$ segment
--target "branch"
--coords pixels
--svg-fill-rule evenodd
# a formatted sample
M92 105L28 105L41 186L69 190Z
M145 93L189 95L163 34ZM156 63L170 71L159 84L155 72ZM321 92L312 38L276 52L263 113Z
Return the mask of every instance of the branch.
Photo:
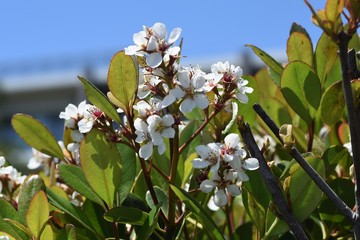
M308 239L300 224L297 220L292 213L287 201L282 193L277 181L272 174L268 166L266 161L263 156L254 139L250 129L249 125L242 122L239 122L239 130L243 139L243 140L249 149L251 155L259 160L259 172L261 176L265 182L273 199L273 201L277 206L284 220L288 224L296 239Z
M354 102L355 104L352 90L349 63L348 47L351 36L343 32L339 32L339 54L341 66L342 74L342 83L346 105L347 106L348 120L350 131L351 143L353 155L354 172L355 182L355 195L356 207L356 217L359 217L360 205L360 142L360 132L358 120L359 112L355 110Z
M328 185L321 177L303 157L295 147L292 147L290 151L291 156L295 159L304 170L316 184L333 203L340 211L340 212L352 222L354 222L352 210L346 205ZM279 129L276 125L259 104L255 104L253 107L257 113L267 125L283 145L283 142L279 135Z

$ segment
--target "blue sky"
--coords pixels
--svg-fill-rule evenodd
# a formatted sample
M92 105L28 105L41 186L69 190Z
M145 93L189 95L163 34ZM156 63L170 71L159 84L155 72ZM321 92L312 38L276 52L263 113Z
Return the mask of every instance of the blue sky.
M312 24L310 11L302 0L281 0L269 1L265 0L239 1L234 0L226 1L131 1L111 0L107 1L77 0L48 1L42 0L24 1L13 0L0 2L0 23L1 29L0 62L15 62L19 60L34 60L44 57L52 57L113 50L119 50L132 43L132 37L133 33L140 31L143 25L151 26L158 21L166 24L170 30L178 26L183 29L184 45L183 53L189 57L194 57L232 53L243 50L246 43L254 44L265 50L285 49L287 36L292 22L296 22L304 26L309 32L314 42L319 38L320 30ZM324 1L314 1L316 10L324 5Z

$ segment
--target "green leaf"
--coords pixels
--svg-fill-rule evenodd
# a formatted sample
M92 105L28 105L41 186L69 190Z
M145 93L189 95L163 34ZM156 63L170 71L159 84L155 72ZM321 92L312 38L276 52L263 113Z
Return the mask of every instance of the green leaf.
M120 155L121 161L121 167L120 186L118 190L120 198L120 202L119 205L125 200L129 193L135 181L136 175L136 155L134 150L130 147L124 144L117 144L117 149Z
M296 163L290 168L289 172L291 177L290 181L289 190L291 204L293 212L296 217L300 222L306 219L316 208L321 199L322 195L322 191L320 189L315 183L305 172L300 166L300 165ZM318 157L307 157L306 160L323 179L325 176L325 168L324 163L322 159Z
M305 28L295 22L293 22L290 30L290 36L293 33L297 32L300 33L304 34L308 39L311 39L309 34L308 33Z
M108 83L109 89L113 96L124 106L120 107L125 111L131 106L135 98L138 85L138 70L137 66L131 56L126 55L122 50L114 55L110 63L108 74Z
M244 46L250 47L259 58L272 70L276 73L276 74L281 75L283 71L283 68L280 63L279 63L269 55L267 53L253 45L247 44ZM280 86L280 82L276 81L275 80L275 84L278 86Z
M72 188L88 199L95 202L104 207L103 201L101 200L97 194L91 187L86 179L84 174L81 168L77 166L68 164L60 164L58 167L59 173L62 179Z
M330 86L325 92L321 100L320 106L320 110L321 118L324 122L325 123L329 125L332 125L339 121L342 117L344 113L345 106L345 102L344 95L342 88L342 83L343 82L339 81Z
M116 222L125 224L138 225L142 226L145 222L148 216L148 214L136 208L120 206L121 207L116 207L111 209L107 212L104 215L104 217L107 221L112 222Z
M305 34L298 32L293 32L288 39L287 43L287 47L286 52L287 50L288 61L290 62L298 60L303 62L311 66L313 65L313 49L311 40Z
M20 219L20 223L25 224L26 224L26 215L33 197L36 193L42 190L43 192L45 189L45 185L43 180L37 175L32 175L27 177L21 187L19 195L19 200L18 211Z
M94 202L93 202L88 199L86 199L83 204L82 207L82 212L86 217L94 230L95 231L103 236L109 236L112 234L113 230L111 226L103 217L105 213L105 209L99 205Z
M41 190L36 193L33 197L30 203L29 208L26 215L26 219L27 225L32 233L36 238L37 239L39 238L42 231L49 218L49 210L48 201L45 192Z
M249 100L247 104L243 104L239 102L238 103L238 115L242 115L243 116L245 121L250 122L254 122L256 119L257 114L256 113L253 109L252 107L254 104L259 102L260 98L260 94L257 88L257 84L255 78L251 76L244 76L244 79L248 80L250 82L246 85L254 90L251 94L247 94Z
M150 211L143 225L144 226L138 227L136 228L136 232L138 240L139 239L149 239L149 238L154 231L155 229L158 225L158 219L160 211L160 205L157 205Z
M81 209L73 205L69 200L58 195L56 192L49 188L46 188L46 191L49 202L51 204L55 207L71 216L72 218L86 229L98 237L98 239L104 239L104 236L103 236L96 232L84 213L83 213Z
M295 61L288 64L285 69L281 77L281 89L284 97L293 110L304 120L309 124L315 116L320 103L321 95L321 87L320 82L317 76L312 68L308 65L302 62Z
M173 185L169 185L174 192L179 198L179 199L183 201L187 208L189 208L195 216L199 222L201 222L204 227L212 239L224 239L224 238L213 219L212 218L204 209L199 203L197 200L196 200L185 191L184 190Z
M315 59L316 71L322 85L326 82L331 70L334 66L335 63L338 58L338 48L335 42L331 40L331 38L325 33L323 33L318 42L316 46L315 53Z
M24 225L19 222L8 218L3 220L7 222L7 223L11 225L12 229L16 232L12 235L17 236L19 235L20 240L21 239L30 239L33 235L29 228L28 227Z
M105 115L109 117L118 123L122 123L121 122L119 115L116 110L106 97L98 88L85 78L78 76L78 79L82 82L87 98L96 106L105 113Z
M65 226L67 235L67 240L77 240L76 231L76 227L75 229L74 225L70 224L68 224Z
M349 169L349 168L352 163L352 158L350 154L349 153L348 149L341 145L334 145L326 149L326 150L321 157L324 160L326 172L326 176L328 176L332 173L335 173L335 169L337 165L339 165L344 169Z
M195 119L193 120L192 120L187 124L185 126L180 133L180 146L186 142L191 136L199 127L201 124L201 122L199 120ZM201 137L199 134L192 142L192 143L187 146L183 151L181 154L185 159L192 153L195 152L196 145L197 146L201 144Z
M168 213L168 197L167 193L166 193L160 188L158 186L154 186L154 190L162 210L167 217ZM156 206L153 201L150 193L151 192L147 192L146 195L146 201L147 203L152 209L156 207Z
M327 0L326 3L325 9L325 13L327 20L333 22L333 23L337 23L338 19L340 16L342 12L344 5L344 0Z
M12 118L11 122L13 127L16 132L27 144L41 152L48 155L64 160L63 152L54 136L50 132L41 122L31 116L23 114L15 114Z
M41 234L40 239L41 240L45 240L54 239L54 233L50 225L48 223L44 228Z
M92 129L84 138L80 145L80 161L85 177L92 188L106 203L109 208L113 207L115 196L115 194L119 187L121 171L120 156L117 150L116 144L108 141L105 136L100 130Z
M14 207L13 207L11 203L6 200L5 198L1 197L0 198L0 218L9 218L18 221L19 219L18 213Z

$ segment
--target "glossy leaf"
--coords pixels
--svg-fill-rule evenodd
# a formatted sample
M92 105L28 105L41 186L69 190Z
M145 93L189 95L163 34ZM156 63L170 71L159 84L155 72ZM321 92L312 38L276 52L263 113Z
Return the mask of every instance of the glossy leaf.
M203 208L199 203L197 200L196 200L185 191L184 190L173 185L169 186L179 198L181 200L182 200L186 207L192 211L198 221L201 222L204 227L209 235L210 235L212 239L224 239L224 238L221 233L216 224L212 218Z
M105 113L105 115L109 117L115 121L119 123L121 123L121 121L119 115L116 110L106 97L98 88L85 78L78 76L78 78L82 83L87 97L92 104L93 104Z
M82 212L86 217L91 225L94 231L98 233L103 236L111 236L113 230L111 226L103 217L105 213L105 209L99 205L94 202L93 202L88 199L86 199L83 204L82 207Z
M21 224L26 224L26 215L33 197L35 194L41 190L44 191L45 189L45 185L43 180L37 175L32 175L27 177L21 187L19 195L18 211L20 219Z
M332 22L335 23L337 22L342 12L344 5L344 0L327 0L325 8L325 13L327 20Z
M335 63L338 58L338 52L337 54L338 49L336 43L333 41L331 39L327 34L323 33L318 42L316 47L315 52L316 71L322 85L325 83Z
M321 199L322 195L322 191L320 189L305 172L299 165L300 164L296 164L291 167L289 171L291 178L289 188L289 192L292 209L294 214L299 221L302 221L308 217L316 208ZM324 163L322 159L318 157L309 157L305 159L323 179L325 176L325 168Z
M67 238L69 240L77 240L76 231L76 227L75 229L74 225L68 224L64 227L66 228Z
M114 55L110 63L108 74L108 83L109 89L113 96L122 104L123 104L122 109L125 111L133 102L135 98L136 93L138 84L138 70L132 57L127 55L122 51L120 51Z
M303 27L299 24L295 22L293 22L290 30L290 36L293 33L301 33L305 35L308 39L311 39L310 36L304 27Z
M295 61L287 65L281 77L281 89L284 97L293 110L304 120L309 124L315 116L320 103L321 93L321 87L320 82L317 76L312 68L308 65L302 62Z
M320 107L321 118L324 122L325 123L329 125L332 125L339 121L343 116L345 107L345 103L344 94L342 88L342 82L340 81L331 85L325 92L321 100Z
M128 146L124 144L117 144L116 146L121 158L121 163L122 169L121 167L120 185L118 190L120 198L120 201L119 206L125 200L129 193L135 181L136 175L136 160L137 162L135 151L131 148Z
M69 200L58 195L56 192L49 188L46 188L46 191L49 202L51 204L55 207L71 216L71 217L75 219L75 221L81 225L88 231L89 231L98 237L98 239L104 239L104 236L101 235L94 230L91 224L84 213L83 213L81 209L73 205Z
M116 207L111 209L107 212L104 215L104 217L107 221L112 222L116 222L126 224L138 225L142 226L146 220L148 216L148 214L136 208L120 206L121 207Z
M160 211L160 205L157 205L150 211L143 225L143 226L136 228L136 232L138 240L139 239L149 239L149 238L156 228L158 224L158 219Z
M108 141L103 133L96 129L92 129L89 134L86 135L80 146L80 161L85 176L92 189L98 194L100 198L104 200L109 208L113 207L115 196L115 194L119 187L121 170L120 160L120 156L117 150L116 144Z
M336 165L340 165L343 169L349 169L349 168L352 163L352 158L348 150L348 149L341 145L334 145L330 147L323 153L323 154L321 158L323 159L325 164L327 176L332 173L336 171L335 169Z
M84 174L81 168L77 166L68 164L60 164L58 167L59 173L62 179L72 188L88 199L89 199L97 203L102 206L104 206L103 202L102 201L97 194L91 187L86 179Z
M41 190L36 193L33 197L30 203L29 208L26 215L26 219L27 225L32 233L37 239L39 238L42 231L49 218L49 210L48 201L45 192Z
M31 116L24 114L15 114L11 121L13 127L17 134L29 145L34 148L43 153L60 159L64 159L63 152L54 136L50 132L41 122Z
M276 73L276 74L281 75L283 71L283 68L280 63L279 63L268 54L259 48L253 45L247 44L246 46L251 48L256 55L272 70ZM275 84L278 86L280 86L280 82L276 81L275 80Z
M303 62L311 66L313 65L313 50L312 43L309 37L302 33L298 32L293 32L288 39L286 53L287 51L288 61L290 62L298 60Z
M19 222L9 218L7 218L3 220L11 226L11 231L8 230L9 233L16 237L20 239L31 239L33 235L29 228ZM0 229L5 231L8 229L2 229L1 224L0 222ZM15 232L12 232L13 231Z
M168 213L168 197L167 193L165 193L162 189L157 186L154 186L155 193L161 207L161 209L167 217ZM153 201L151 197L151 195L149 191L146 194L146 201L150 208L156 208L156 206Z

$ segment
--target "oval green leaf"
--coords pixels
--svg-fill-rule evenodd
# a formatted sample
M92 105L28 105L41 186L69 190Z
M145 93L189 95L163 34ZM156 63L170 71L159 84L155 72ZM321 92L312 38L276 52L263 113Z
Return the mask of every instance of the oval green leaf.
M113 207L115 196L115 194L119 187L121 171L120 156L117 150L116 144L108 141L105 136L100 130L92 129L89 134L85 136L84 140L80 143L80 161L85 177L92 188L106 203L109 208Z
M50 132L47 127L46 127L39 121L31 116L24 114L17 114L12 117L11 123L14 129L19 136L29 145L39 151L45 154L64 160L64 155L62 150L54 136Z
M114 55L110 63L108 73L108 77L107 77L109 89L112 94L117 100L123 104L125 108L122 110L126 111L126 108L131 108L137 91L138 83L138 70L137 66L131 56L126 55L122 50Z
M30 203L29 208L26 215L26 219L27 225L32 233L38 240L43 229L49 218L49 207L47 198L45 192L41 190L36 193L33 197Z
M131 207L127 207L121 206L120 207L116 207L111 209L107 212L104 215L104 217L107 221L112 222L116 222L125 224L138 225L142 226L149 215L145 212L144 212L139 209Z
M187 208L189 208L195 216L199 222L201 222L204 227L212 239L224 239L224 238L213 219L212 218L199 203L197 200L196 200L191 196L184 190L174 185L170 185L171 188L178 197L183 201Z
M87 181L83 172L81 168L77 166L68 164L60 164L58 167L59 173L62 179L72 188L88 199L95 202L104 207L103 201L102 201L96 193L91 187Z
M288 39L287 44L287 48L286 50L288 58L288 61L291 62L298 60L303 62L311 66L313 65L313 49L311 40L305 34L298 32L293 32Z
M27 177L21 187L19 195L19 200L18 211L20 219L21 224L26 224L26 215L33 197L36 193L42 190L43 192L45 189L45 185L43 180L37 175L32 175Z
M119 115L113 106L108 99L98 88L85 78L78 76L78 79L82 82L84 90L89 101L105 113L105 115L109 117L118 123L122 123L121 122Z
M289 191L291 204L293 212L296 217L300 222L306 219L317 207L320 201L322 196L322 192L318 186L315 183L305 172L300 166L300 165L296 163L290 168L289 173L291 177L289 187ZM306 159L307 161L319 175L323 178L325 177L325 167L324 163L322 159L318 157L307 157Z
M250 44L246 44L245 46L250 47L257 56L273 71L278 75L281 75L284 69L283 68L281 64L277 62L277 61L264 51L259 48L255 46ZM279 81L275 81L277 80L276 78L272 78L277 86L280 86L280 82Z
M318 75L322 85L326 82L327 78L335 63L338 58L338 48L335 42L325 33L323 33L318 42L316 46L315 53L316 70L317 74Z
M281 77L281 89L284 97L293 110L304 120L309 124L315 116L320 103L321 97L321 87L319 79L312 68L308 65L302 62L295 61L288 64L285 69Z
M329 125L332 125L339 121L342 117L344 113L345 106L345 102L344 95L342 88L342 82L340 81L331 85L325 92L321 100L320 107L320 112L321 118L324 122L325 123Z

